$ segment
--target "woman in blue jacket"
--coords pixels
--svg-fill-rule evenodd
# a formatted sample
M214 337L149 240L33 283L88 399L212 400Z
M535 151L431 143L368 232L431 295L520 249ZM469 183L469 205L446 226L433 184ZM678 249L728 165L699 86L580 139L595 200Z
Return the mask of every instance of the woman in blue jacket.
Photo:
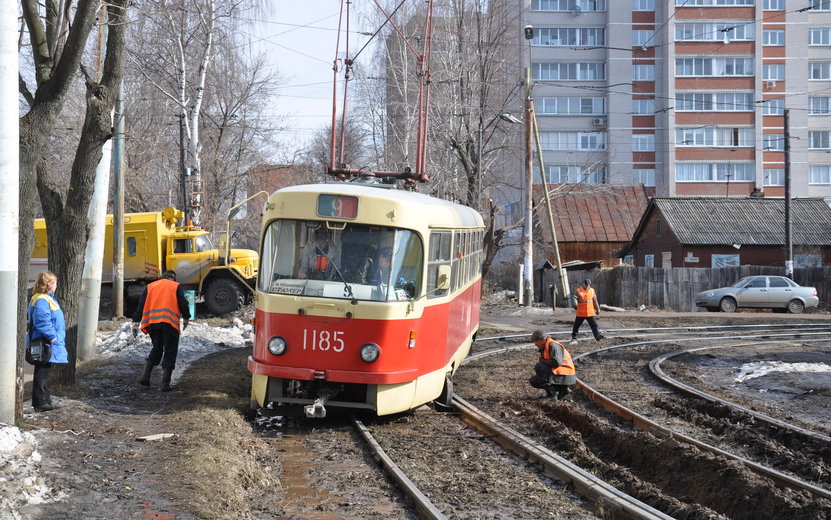
M64 314L55 298L55 292L57 284L57 276L48 271L44 271L39 274L35 282L32 296L28 309L28 318L31 325L31 332L27 336L27 346L34 341L46 341L50 343L51 353L49 361L35 366L34 373L32 395L32 405L35 411L42 412L54 409L48 386L49 373L52 363L68 363L68 359L65 341L66 334Z

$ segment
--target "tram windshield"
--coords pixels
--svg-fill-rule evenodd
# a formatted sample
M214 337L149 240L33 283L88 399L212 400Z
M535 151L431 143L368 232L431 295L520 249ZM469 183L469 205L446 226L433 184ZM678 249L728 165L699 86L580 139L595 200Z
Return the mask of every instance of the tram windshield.
M423 245L419 236L412 231L397 228L352 224L346 223L343 227L329 228L325 222L282 219L272 222L267 228L262 246L259 285L260 290L267 293L369 301L405 301L417 297L422 289Z

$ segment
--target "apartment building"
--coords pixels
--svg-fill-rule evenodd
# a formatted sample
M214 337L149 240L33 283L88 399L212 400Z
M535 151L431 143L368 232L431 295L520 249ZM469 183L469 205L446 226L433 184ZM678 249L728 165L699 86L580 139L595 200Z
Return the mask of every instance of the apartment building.
M518 44L520 67L529 67L547 182L551 184L641 184L653 186L659 196L745 196L762 192L765 196L784 197L787 171L793 197L831 197L831 0L527 0L523 3L522 24L534 26L533 38Z

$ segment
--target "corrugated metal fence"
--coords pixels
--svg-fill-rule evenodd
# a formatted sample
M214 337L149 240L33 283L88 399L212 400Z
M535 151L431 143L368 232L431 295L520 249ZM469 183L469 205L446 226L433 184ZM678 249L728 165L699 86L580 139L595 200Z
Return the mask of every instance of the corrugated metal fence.
M730 285L742 277L754 275L785 275L785 267L745 266L713 269L705 268L672 268L668 269L621 266L611 269L596 271L568 271L569 284L572 291L582 283L583 279L590 278L597 293L600 303L627 308L637 308L642 305L655 308L685 312L697 310L694 299L697 292ZM831 296L831 267L819 268L796 268L792 280L803 286L812 286L817 288L820 310L828 310ZM543 271L542 284L538 277L536 287L545 287L544 292L536 294L537 300L544 300L547 305L551 305L551 295L548 287L552 284L560 284L554 269ZM559 289L558 306L564 306Z

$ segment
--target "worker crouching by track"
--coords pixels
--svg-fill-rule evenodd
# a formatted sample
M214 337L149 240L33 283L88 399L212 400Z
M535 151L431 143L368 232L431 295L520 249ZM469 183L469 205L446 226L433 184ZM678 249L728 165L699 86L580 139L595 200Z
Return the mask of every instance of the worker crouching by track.
M536 375L531 377L529 381L532 387L545 389L547 397L553 400L561 400L568 396L572 390L571 388L576 382L576 372L574 363L570 354L564 345L544 335L541 331L537 330L532 333L531 339L537 347L539 354L539 361L534 368Z

